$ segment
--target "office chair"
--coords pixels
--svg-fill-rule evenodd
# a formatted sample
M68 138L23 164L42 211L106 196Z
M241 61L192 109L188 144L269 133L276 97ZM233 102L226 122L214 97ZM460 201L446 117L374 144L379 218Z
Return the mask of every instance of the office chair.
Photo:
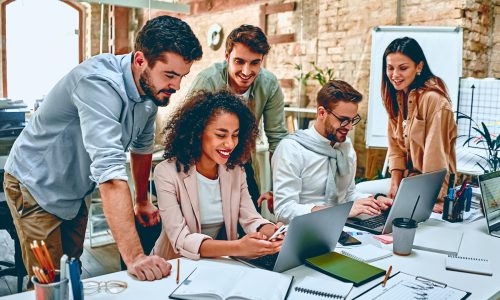
M22 288L24 276L27 275L26 270L24 264L22 260L22 254L19 239L11 216L10 211L5 201L0 201L0 230L6 230L14 241L14 262L0 261L0 277L5 276L17 276L17 291L22 293ZM3 198L3 193L0 194Z

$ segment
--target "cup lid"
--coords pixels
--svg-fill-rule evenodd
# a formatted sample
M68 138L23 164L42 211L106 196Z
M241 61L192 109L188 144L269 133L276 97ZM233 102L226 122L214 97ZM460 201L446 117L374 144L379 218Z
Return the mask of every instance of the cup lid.
M395 226L401 228L409 228L407 229L417 228L417 223L415 220L408 218L395 218L392 222L393 226Z

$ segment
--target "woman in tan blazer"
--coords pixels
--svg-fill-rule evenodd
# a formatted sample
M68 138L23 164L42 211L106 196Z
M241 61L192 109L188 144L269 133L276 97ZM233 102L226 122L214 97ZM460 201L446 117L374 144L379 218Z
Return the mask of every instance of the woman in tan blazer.
M388 196L392 198L395 196L402 178L414 174L425 173L447 168L449 173L456 173L456 163L455 144L457 136L457 128L450 100L443 80L431 72L423 51L417 41L408 37L393 40L386 49L383 57L382 96L385 107L389 115L388 133L389 141L389 163L391 175L391 182ZM438 198L439 203L447 193L448 179L447 175ZM436 207L435 211L440 211L442 207Z
M166 135L164 161L155 168L154 177L163 227L162 232L153 249L154 253L168 259L181 255L193 259L204 257L232 256L255 257L275 253L280 250L283 236L271 241L266 240L277 230L277 227L257 213L250 197L242 164L249 159L258 132L255 117L240 98L226 91L214 92L202 91L189 98L182 107L176 111L164 131ZM238 240L237 226L239 222L247 235Z

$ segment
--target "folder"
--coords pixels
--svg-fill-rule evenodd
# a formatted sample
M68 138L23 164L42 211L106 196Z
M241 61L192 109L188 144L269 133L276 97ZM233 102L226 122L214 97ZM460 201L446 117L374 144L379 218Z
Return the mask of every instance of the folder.
M307 259L306 260L307 265L321 272L345 282L352 282L356 287L361 285L374 279L385 275L385 270L379 268L358 260L349 257L339 253L333 252Z

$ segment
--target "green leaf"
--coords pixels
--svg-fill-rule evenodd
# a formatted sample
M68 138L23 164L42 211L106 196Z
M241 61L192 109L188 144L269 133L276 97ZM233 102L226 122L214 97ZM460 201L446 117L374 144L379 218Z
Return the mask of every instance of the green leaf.
M481 124L484 130L485 138L487 142L490 149L494 148L493 147L493 145L490 133L487 127L484 122L481 122Z
M467 139L466 140L463 144L462 146L466 146L469 142L475 138L476 137L470 137Z

